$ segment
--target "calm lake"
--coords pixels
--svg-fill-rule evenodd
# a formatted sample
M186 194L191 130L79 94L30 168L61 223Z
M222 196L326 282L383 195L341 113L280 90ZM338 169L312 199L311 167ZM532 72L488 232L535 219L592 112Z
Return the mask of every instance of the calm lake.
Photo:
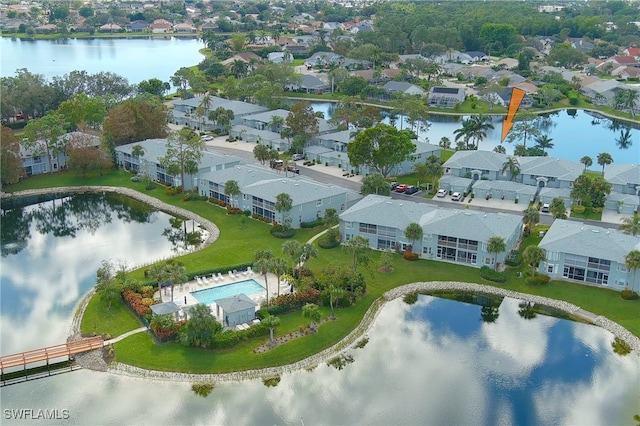
M197 51L205 46L200 40L191 38L143 38L40 40L23 40L0 37L0 49L2 60L0 64L0 72L2 76L13 76L16 69L26 68L33 73L43 74L49 80L55 76L60 76L75 70L85 70L91 74L103 71L109 71L127 78L132 85L144 80L156 78L166 82L179 68L195 65L205 57Z
M566 111L552 113L540 120L539 127L542 134L547 134L552 140L554 147L546 150L550 156L572 161L578 161L584 156L588 154L593 160L592 170L601 170L597 163L597 155L602 152L607 152L611 154L616 164L640 164L640 130L639 126L632 127L604 117L596 117L585 111L580 110ZM429 119L430 127L425 131L417 131L419 139L436 145L444 137L449 138L455 148L455 136L454 131L460 128L462 120L469 118L468 116L453 116L431 115ZM501 132L503 117L494 117L491 122L495 129L487 131L487 136L480 144L479 149L489 151L500 144ZM323 113L326 119L330 119L335 104L326 102L322 103L313 103L314 110ZM621 147L616 141L628 127L631 133L631 143L625 147ZM409 129L411 127L400 116L396 122L396 127ZM514 144L504 142L504 146L508 154L513 154ZM535 146L535 141L527 140L527 146ZM383 122L389 124L388 116Z
M616 355L610 346L614 336L601 328L557 318L537 311L532 314L518 300L479 296L466 298L464 302L423 295L411 306L399 299L386 304L367 335L369 341L363 348L348 350L353 362L347 362L341 370L323 363L311 371L299 371L283 375L277 387L266 388L260 380L219 384L206 399L193 394L188 383L156 382L83 370L1 388L2 424L43 424L39 421L16 420L12 410L27 409L69 410L69 418L45 422L49 424L281 424L304 425L348 424L485 425L508 424L531 425L548 424L597 425L630 424L640 402L640 358L638 354ZM95 271L102 259L116 257L139 263L169 254L176 246L161 234L172 228L168 217L132 200L115 196L90 195L66 197L18 207L3 204L2 219L1 297L2 353L57 343L66 339L75 304L94 283Z

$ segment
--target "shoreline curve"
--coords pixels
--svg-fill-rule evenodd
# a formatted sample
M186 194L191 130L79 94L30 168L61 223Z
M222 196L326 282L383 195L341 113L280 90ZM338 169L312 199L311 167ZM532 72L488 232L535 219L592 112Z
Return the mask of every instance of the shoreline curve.
M223 373L198 374L151 370L145 369L122 363L112 363L106 372L113 374L159 381L182 382L192 383L197 382L240 382L248 380L269 378L300 370L312 368L351 349L360 337L365 336L384 304L415 291L430 292L444 290L467 291L503 296L544 305L558 309L586 320L593 325L601 327L628 343L636 354L640 354L640 339L620 325L604 317L596 315L568 302L474 283L454 282L416 282L397 287L386 292L372 303L358 326L336 344L312 356L291 364L260 369Z

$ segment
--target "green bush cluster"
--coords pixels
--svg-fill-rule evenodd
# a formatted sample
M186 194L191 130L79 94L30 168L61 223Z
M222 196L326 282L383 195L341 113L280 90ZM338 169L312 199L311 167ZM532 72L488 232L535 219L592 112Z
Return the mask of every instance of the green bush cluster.
M319 247L323 249L330 249L336 247L340 245L340 241L336 238L331 237L329 234L325 234L317 240L318 244Z
M323 222L321 218L315 219L317 220L306 222L301 222L300 227L303 228L313 228L318 227L323 225Z
M192 201L204 200L208 199L205 197L201 197L198 193L194 192L190 192L188 193L183 195L182 199L184 200L182 201Z
M258 324L250 327L248 329L235 331L231 330L226 330L216 335L213 340L213 347L218 348L229 348L234 346L241 342L253 338L268 335L270 330L262 324Z
M550 279L550 277L546 275L542 274L535 274L537 275L527 277L526 279L526 283L530 285L544 285L549 283Z
M222 207L226 207L227 206L226 202L225 202L221 200L216 199L212 197L211 197L207 200L211 203Z
M131 183L132 182L140 182L141 179L140 179L139 175L135 175L130 178Z
M580 214L584 213L586 209L584 205L577 204L572 207L572 211L575 213Z
M628 288L626 288L620 292L620 295L622 299L627 300L636 300L640 298L639 294L633 291Z
M169 196L172 196L180 193L181 192L181 188L175 187L168 187L166 188L165 189L165 194Z
M226 206L227 212L227 214L232 215L239 215L244 214L244 211L239 208L235 207L230 206L232 205L228 205Z
M485 279L494 282L503 283L507 281L505 274L502 272L496 271L491 268L487 266L483 266L480 270L480 276Z
M294 229L290 227L286 227L279 225L273 227L270 231L271 235L276 238L285 239L292 238L294 235L295 231Z
M320 297L320 291L316 289L312 288L304 291L300 291L293 293L284 293L270 300L271 305L268 309L276 307L282 308L283 312L287 312L300 309L307 304L317 304ZM276 315L272 312L268 312L272 315Z

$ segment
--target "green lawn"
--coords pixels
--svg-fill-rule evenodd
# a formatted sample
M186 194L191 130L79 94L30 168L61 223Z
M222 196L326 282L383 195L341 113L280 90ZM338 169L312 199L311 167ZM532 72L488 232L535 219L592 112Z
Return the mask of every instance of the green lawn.
M267 338L253 339L232 350L203 350L183 347L176 344L154 345L147 334L136 334L116 344L116 360L146 368L188 372L223 372L293 363L328 347L342 339L359 323L369 306L384 292L397 286L418 281L459 281L496 285L481 278L476 268L428 260L409 262L394 254L394 272L387 275L376 270L380 252L372 252L371 270L364 272L367 285L367 295L355 306L337 309L338 320L324 323L317 334L294 340L262 354L254 354L253 349L265 342ZM198 252L180 257L188 272L251 261L255 249L268 249L279 255L283 241L272 237L269 232L269 225L251 219L241 224L240 216L227 216L225 210L202 201L184 202L180 196L167 196L161 187L146 192L142 183L130 183L130 173L115 171L102 177L94 176L82 178L66 173L30 178L8 188L9 192L24 189L72 185L104 185L129 187L156 197L164 202L186 208L214 222L221 230L220 238L212 245ZM640 322L637 315L640 302L622 300L617 291L554 280L546 286L531 286L516 274L529 268L524 266L506 270L507 282L497 287L567 301L599 315L603 315L622 325L640 337ZM139 326L138 322L120 301L110 309L95 296L82 319L82 331L89 333L105 333L116 336ZM309 266L316 274L330 264L348 265L349 261L341 248L326 250L318 248L319 258L309 260ZM307 324L308 320L297 312L281 316L282 322L275 335L287 333ZM298 229L294 237L303 243L321 229ZM537 231L523 241L522 247L540 242ZM143 270L131 272L132 279L143 279ZM323 315L329 315L328 309L323 307Z
M602 218L602 212L597 213L595 212L590 208L586 208L584 212L582 213L578 213L572 210L570 214L570 217L574 218L578 218L582 219L600 221Z

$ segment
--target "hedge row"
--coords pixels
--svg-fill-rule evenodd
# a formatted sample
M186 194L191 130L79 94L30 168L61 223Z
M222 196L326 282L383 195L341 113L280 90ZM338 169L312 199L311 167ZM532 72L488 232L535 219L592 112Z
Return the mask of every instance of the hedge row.
M494 282L503 283L507 281L505 274L501 272L493 270L493 269L487 266L483 266L480 270L480 276L485 279Z

